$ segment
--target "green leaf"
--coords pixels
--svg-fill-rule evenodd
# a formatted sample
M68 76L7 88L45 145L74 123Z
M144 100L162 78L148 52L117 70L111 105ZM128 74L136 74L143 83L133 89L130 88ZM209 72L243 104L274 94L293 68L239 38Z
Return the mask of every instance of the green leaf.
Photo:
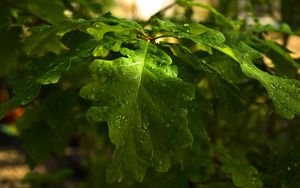
M58 58L55 54L49 53L39 59L39 62L35 62L29 66L33 67L31 69L37 72L36 79L36 83L40 84L41 85L53 84L58 82L62 73L68 71L71 65L71 59L65 58Z
M64 19L66 19L63 14L65 9L64 5L62 1L54 1L34 0L25 0L20 2L20 1L13 0L12 3L19 7L21 9L31 13L37 17L48 22L52 24L61 22Z
M296 80L283 78L271 75L257 68L251 61L261 57L261 54L244 43L242 42L235 43L230 45L230 47L223 43L226 41L224 36L221 32L212 30L202 33L199 35L194 35L190 33L190 29L186 29L186 31L169 30L168 28L161 30L166 30L172 34L168 34L177 38L184 38L189 39L197 44L200 43L209 46L222 52L228 55L239 63L242 71L247 77L251 78L256 79L267 89L269 96L272 100L278 113L284 117L288 119L294 118L294 115L300 115L300 82ZM175 24L170 22L163 22L163 24L172 25L173 28Z
M147 168L152 167L161 172L165 172L170 168L171 162L171 153L176 160L180 159L179 153L185 148L192 144L193 138L188 128L188 117L187 105L194 97L194 87L177 78L177 68L171 65L172 61L169 56L156 46L148 42L139 40L130 42L131 48L122 47L120 53L124 56L113 60L96 60L90 65L90 69L95 80L95 82L83 87L80 92L81 97L94 101L98 105L91 107L87 113L88 118L95 121L107 121L109 128L109 134L111 142L115 145L115 149L112 162L108 172L108 181L120 181L126 177L131 177L139 181L143 180Z
M273 32L278 32L286 34L290 34L290 35L294 34L294 33L288 24L284 23L279 26L279 28L276 26L270 24L264 25L263 25L259 23L257 23L254 28L254 31L258 33Z
M23 106L27 104L33 100L33 99L37 94L40 88L41 87L33 82L25 84L19 89L19 90L16 95L7 102L3 104L1 104L0 109L0 119L3 118L7 111L19 106Z
M20 42L21 28L17 27L16 27L8 29L4 29L0 28L0 42L1 40L0 49L0 68L1 66L0 73L0 77L8 75L13 72L16 68L18 64L18 61L17 61L20 48Z
M24 116L18 123L19 128L21 129L21 133L20 137L22 141L23 146L26 150L29 158L36 163L40 162L48 158L52 153L61 154L63 152L68 143L71 134L75 128L73 123L78 122L78 116L73 111L76 104L75 99L72 95L61 92L55 92L48 95L39 105L34 108L27 108Z
M193 134L195 140L198 138L202 139L206 141L210 141L210 138L205 128L207 121L213 114L213 109L211 103L207 101L204 97L200 95L200 92L196 92L195 98L194 100L190 102L188 117L188 121L190 129Z
M232 179L235 185L239 187L248 188L259 188L263 187L263 184L261 180L256 177L258 174L257 170L251 165L246 162L243 158L236 157L232 157L224 148L218 147L217 150L218 156L219 154L218 159L222 164L221 168L224 172L233 174L232 175Z
M203 59L198 58L196 55L192 54L190 50L186 48L181 45L169 45L175 56L176 56L185 62L193 66L193 68L200 71L204 71L206 75L211 83L211 85L214 89L216 95L227 110L233 114L237 114L243 110L243 101L241 97L239 89L232 83L228 82L221 74Z
M259 53L248 46L244 43L240 42L236 46L234 50L230 50L225 48L221 49L220 50L231 56L233 58L240 63L241 68L243 72L247 77L256 79L267 89L269 96L272 100L278 113L284 117L288 119L294 118L294 115L300 115L300 82L296 80L292 79L283 78L271 75L257 68L251 61L259 57Z
M247 40L247 44L265 54L271 59L275 66L275 72L281 76L287 76L290 78L295 78L296 73L296 69L300 67L300 64L295 61L291 56L289 51L282 46L272 41L267 41L256 38L252 38L252 40L248 42Z
M130 33L130 31L126 28L125 28L120 25L110 25L100 22L96 24L96 27L87 28L87 32L93 36L94 36L96 40L102 40L104 35L109 32L111 32L125 35L129 35Z
M61 37L62 37L64 33L68 32L73 26L74 25L66 24L65 25L61 25L54 27L45 26L43 27L37 27L33 29L33 34L25 40L25 42L24 49L27 54L40 57L44 55L49 52L52 52L56 54L61 54L64 49L64 47L61 42Z
M123 19L115 18L111 14L107 14L102 17L88 21L80 20L67 21L62 24L52 27L45 26L43 27L35 28L35 32L26 40L25 51L32 56L42 57L37 61L32 62L29 67L34 74L34 78L31 83L27 81L28 85L24 84L24 91L18 92L15 97L8 102L0 106L0 118L2 118L7 111L17 106L28 104L36 94L41 85L54 84L58 82L62 74L70 69L72 63L76 63L81 61L86 58L91 56L97 45L97 41L93 37L100 40L99 35L100 32L102 37L108 32L116 32L123 36L125 31L128 31L125 35L129 35L129 31L140 30L137 32L142 32L142 28L137 23ZM60 54L66 48L64 44L69 48L70 52L58 56L54 54ZM117 51L120 47L120 43L116 42L112 48ZM103 27L98 26L104 26L109 29L102 31ZM123 41L128 40L128 36L119 41ZM90 32L93 36L90 35L83 32ZM116 24L118 25L112 26L106 24ZM99 54L99 48L98 53L94 53L97 57Z
M62 74L70 69L72 63L77 63L86 57L91 56L94 49L96 45L94 39L90 35L86 36L87 34L82 38L86 40L80 41L78 37L83 35L79 32L75 32L75 34L66 34L63 39L65 43L71 47L76 47L82 50L78 51L75 50L68 53L64 56L57 56L53 53L49 53L40 58L40 59L29 64L29 68L34 75L34 79L27 80L23 82L13 98L8 101L0 106L0 119L4 116L7 111L18 106L22 106L26 105L34 99L42 85L54 84L58 82ZM72 44L67 42L75 38L79 43L74 46Z
M261 54L244 43L240 42L237 44L232 45L233 49L229 47L224 44L220 44L220 41L215 42L212 40L218 32L214 33L208 34L211 36L203 40L203 38L199 36L195 37L187 37L197 43L198 42L203 43L212 47L228 55L234 59L240 64L242 72L248 77L256 79L267 89L269 96L272 100L278 113L284 117L288 119L294 118L294 115L300 115L300 82L296 80L283 78L271 75L257 68L252 62L252 60L261 57Z

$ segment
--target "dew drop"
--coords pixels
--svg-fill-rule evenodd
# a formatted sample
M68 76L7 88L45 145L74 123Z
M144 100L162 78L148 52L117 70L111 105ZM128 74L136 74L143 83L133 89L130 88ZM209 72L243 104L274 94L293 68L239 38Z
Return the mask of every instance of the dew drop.
M298 165L298 163L295 163L294 166L297 167Z
M188 114L188 110L183 108L180 109L182 110L180 110L182 115L185 116Z
M182 34L178 34L177 37L179 38L183 38L183 35Z
M144 130L148 129L149 125L149 122L148 121L144 121L146 122L142 122L144 123L142 124L144 129L146 129Z
M157 166L156 165L156 170L160 172L165 172L169 169L170 165L169 161L167 160L159 160Z
M90 100L94 100L95 99L95 95L93 93L89 96Z
M272 83L270 84L273 89L277 89L276 88L275 84Z
M172 125L168 123L164 125L166 126L164 127L168 128Z

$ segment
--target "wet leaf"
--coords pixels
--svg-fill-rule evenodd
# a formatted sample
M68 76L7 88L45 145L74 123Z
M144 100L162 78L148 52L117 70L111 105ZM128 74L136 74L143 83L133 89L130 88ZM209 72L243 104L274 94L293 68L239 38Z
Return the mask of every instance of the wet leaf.
M177 69L172 65L172 61L169 56L156 46L146 41L134 41L131 45L134 49L126 48L121 48L120 53L125 56L112 60L95 60L90 66L91 73L98 81L83 87L79 94L84 98L102 104L90 108L86 116L93 121L108 121L110 140L115 145L115 149L111 165L108 171L108 175L109 181L120 181L126 177L130 176L138 181L142 181L145 175L147 168L154 167L157 171L164 172L168 171L171 165L170 154L176 152L180 152L185 148L192 144L193 138L191 133L188 128L188 117L187 105L194 97L194 90L193 86L177 78ZM105 82L99 82L100 78L105 78Z

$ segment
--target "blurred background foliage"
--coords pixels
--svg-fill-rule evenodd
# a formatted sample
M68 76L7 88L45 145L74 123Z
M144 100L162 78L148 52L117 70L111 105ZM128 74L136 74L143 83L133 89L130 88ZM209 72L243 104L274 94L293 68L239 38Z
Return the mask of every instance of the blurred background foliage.
M230 153L235 153L239 159L244 157L259 170L259 175L266 187L273 187L292 188L300 186L300 126L300 119L286 120L276 114L271 102L266 96L266 90L255 81L246 79L240 74L239 69L227 71L227 66L221 60L228 58L219 56L218 59L207 59L217 70L225 72L224 77L239 86L248 108L241 112L235 112L234 116L230 115L230 111L221 107L211 89L207 80L203 79L199 84L202 93L207 93L207 97L213 102L215 114L206 120L207 130L212 142L225 147L221 149L214 144L208 143L202 144L206 151L191 154L192 165L187 162L185 170L180 172L180 167L176 166L167 174L150 171L144 183L140 184L130 181L108 185L105 180L105 169L113 148L109 141L106 126L99 126L86 121L84 117L84 110L76 111L78 105L83 109L89 108L85 101L79 99L76 86L69 86L68 79L78 79L78 84L82 79L77 77L84 72L78 67L65 75L65 82L60 85L64 92L58 92L56 86L47 86L41 92L37 98L44 98L43 103L37 100L34 105L39 105L36 109L27 108L24 116L21 108L9 113L1 123L2 136L7 135L26 141L22 146L35 152L26 159L33 167L38 160L42 165L35 167L33 172L26 177L26 181L37 187L77 186L86 187L183 187L211 188L235 187L234 183L224 175L221 163L225 163L219 156L228 152L225 148L230 148ZM33 57L28 57L23 49L23 42L34 30L36 26L47 26L62 22L66 19L87 19L96 17L108 11L112 11L115 15L125 16L146 24L149 17L139 5L140 1L80 0L0 0L0 103L7 101L13 94L12 87L17 84L16 79L24 75L24 69ZM268 40L275 41L280 47L273 44L260 42L260 46L252 39L252 47L262 49L269 48L264 59L255 63L262 69L272 73L272 66L282 62L291 61L299 62L299 37L294 34L289 34L290 31L300 32L300 0L200 0L193 1L211 5L227 18L239 23L241 33L240 37L252 35L264 41ZM166 17L180 23L196 21L221 30L229 39L232 34L224 22L207 10L193 7L182 7L177 5L172 1L160 2L161 8L154 3L155 10L163 9L153 16L162 18ZM299 69L291 68L284 66L281 73L287 77L299 78ZM237 165L244 163L242 158L236 165L236 169L226 169L234 174L235 170L243 172ZM279 53L289 53L288 49L292 51L292 60L284 55L278 56ZM60 122L68 122L65 129L61 128ZM16 129L8 129L3 127L9 127L17 125ZM53 152L58 154L49 159ZM232 163L233 159L228 159L227 163ZM38 145L33 143L39 143L39 148L32 148ZM42 150L47 146L49 150ZM73 124L79 125L74 128Z

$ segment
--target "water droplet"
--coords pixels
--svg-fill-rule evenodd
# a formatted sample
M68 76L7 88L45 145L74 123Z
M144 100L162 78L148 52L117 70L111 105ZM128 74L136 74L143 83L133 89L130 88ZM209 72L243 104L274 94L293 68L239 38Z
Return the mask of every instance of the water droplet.
M169 169L170 165L170 161L169 161L166 159L162 160L159 160L157 166L156 165L156 170L160 172L165 172Z
M90 94L89 98L90 100L94 100L95 98L95 96L93 92L92 94Z
M181 110L180 110L182 115L186 116L188 114L188 110L187 109L181 108Z
M256 178L252 177L251 180L251 184L255 185L257 183ZM250 175L251 177L251 174Z
M287 167L287 170L290 171L291 169L291 167Z
M271 87L274 89L276 89L276 85L272 83L271 82Z
M183 98L184 100L189 101L194 99L193 96L188 95L184 95Z
M298 165L298 163L295 163L294 166L297 167Z
M182 38L185 37L181 34L178 34L177 36L178 38Z
M168 128L172 125L168 123L164 125L166 126L164 127Z
M149 125L149 122L148 121L144 121L146 122L142 122L144 123L142 124L144 129L146 129L144 130L148 129Z

